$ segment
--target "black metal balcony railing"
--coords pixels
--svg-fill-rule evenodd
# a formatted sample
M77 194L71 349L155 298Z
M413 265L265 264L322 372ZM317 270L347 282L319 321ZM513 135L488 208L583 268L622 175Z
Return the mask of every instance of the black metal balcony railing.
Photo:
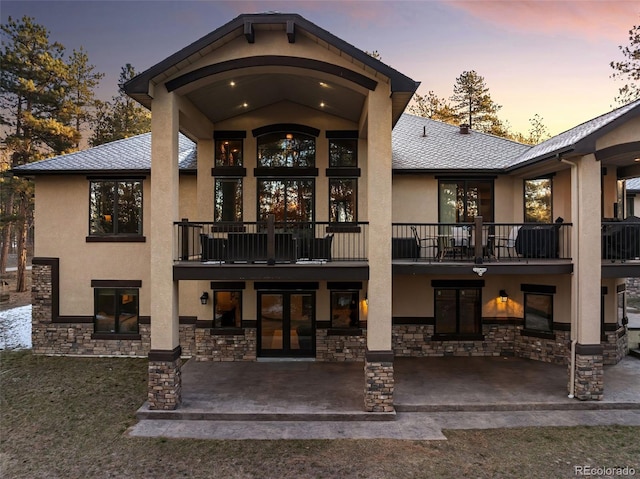
M542 224L534 223L484 223L477 221L473 223L435 223L431 224L399 223L393 224L392 259L409 259L433 262L452 261L501 261L511 260L518 261L533 259L571 259L570 238L571 224L565 223Z
M623 221L604 221L602 224L602 260L614 262L617 260L624 262L630 260L635 260L640 259L640 223Z
M364 222L341 224L322 222L277 222L273 221L229 223L197 222L185 220L174 223L176 236L177 251L174 257L176 261L192 261L224 264L231 263L299 263L339 261L366 261L366 243L368 223Z

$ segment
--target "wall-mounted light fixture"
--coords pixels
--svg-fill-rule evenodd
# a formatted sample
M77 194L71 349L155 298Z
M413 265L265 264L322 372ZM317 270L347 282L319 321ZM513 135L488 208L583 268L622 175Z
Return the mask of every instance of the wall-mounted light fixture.
M208 292L204 291L200 297L200 300L202 305L206 305L208 302L209 297Z
M508 295L506 291L503 289L499 291L500 302L506 303L508 299Z

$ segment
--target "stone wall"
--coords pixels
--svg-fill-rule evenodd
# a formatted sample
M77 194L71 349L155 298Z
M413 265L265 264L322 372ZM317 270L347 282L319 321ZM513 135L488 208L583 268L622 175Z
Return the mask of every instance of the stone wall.
M204 328L195 328L195 356L197 361L217 361L221 362L242 361L255 361L257 349L257 328L243 328L242 333L237 332L230 334L224 333L220 330L219 334L215 334L215 330Z
M364 361L366 346L366 330L362 330L362 334L354 335L334 334L326 329L318 329L316 332L316 360L324 362L345 362Z
M564 365L568 364L570 355L570 331L555 330L553 333L556 339L544 338L521 334L522 327L518 327L515 337L515 355L518 357L556 364Z
M393 403L394 385L393 362L379 361L371 361L365 360L364 366L365 378L365 392L364 396L365 410L369 412L393 412L394 408Z
M165 361L149 360L148 369L148 403L149 409L156 410L175 410L181 403L181 375L182 359L178 358L172 361Z
M397 324L393 326L392 341L392 346L395 356L402 357L428 357L451 356L514 356L514 340L515 326L508 324L488 324L483 324L483 340L449 340L445 341L433 340L434 326L421 324Z
M580 400L602 400L604 391L603 370L603 356L600 354L576 354L575 369L575 378L574 382L575 386L574 397Z
M623 359L623 357L627 355L629 350L628 337L626 327L622 326L616 331L605 331L605 337L606 339L602 341L603 351L603 360L605 365L614 365Z

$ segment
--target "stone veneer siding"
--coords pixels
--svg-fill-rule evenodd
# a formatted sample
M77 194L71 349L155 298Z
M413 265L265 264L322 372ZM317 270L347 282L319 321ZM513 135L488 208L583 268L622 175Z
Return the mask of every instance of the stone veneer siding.
M393 412L394 408L393 404L394 384L393 362L381 361L369 361L365 359L364 367L365 377L365 385L364 398L365 410L369 412Z
M165 361L149 360L148 369L148 403L149 409L156 410L175 410L181 403L181 375L182 359L178 358L172 361Z
M354 335L330 334L328 329L318 329L316 332L316 360L324 362L351 362L364 361L366 348L366 330L362 329L362 334Z
M570 339L570 331L554 331L555 339L550 339L526 336L521 334L522 326L508 323L502 324L494 322L482 324L484 338L480 340L449 340L443 341L433 340L434 326L427 324L395 324L393 328L392 345L395 356L400 357L485 356L514 356L558 364L566 364L569 356L568 346Z
M574 397L580 400L602 400L604 389L603 373L604 365L603 356L600 354L581 354L577 353L575 362Z
M257 349L257 328L244 328L243 334L211 334L216 331L208 328L195 328L195 356L197 361L216 361L221 362L244 361L255 361Z
M602 341L603 351L603 360L605 365L614 365L621 361L628 353L629 349L628 339L628 334L625 326L620 326L617 331L606 331L604 337L606 338Z

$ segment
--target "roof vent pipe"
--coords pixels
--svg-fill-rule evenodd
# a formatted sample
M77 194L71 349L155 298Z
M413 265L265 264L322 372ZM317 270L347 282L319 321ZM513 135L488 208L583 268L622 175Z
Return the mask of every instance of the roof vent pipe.
M460 134L469 134L469 125L467 124L461 124L460 127Z
M422 137L426 137L426 126L423 126L423 132Z

